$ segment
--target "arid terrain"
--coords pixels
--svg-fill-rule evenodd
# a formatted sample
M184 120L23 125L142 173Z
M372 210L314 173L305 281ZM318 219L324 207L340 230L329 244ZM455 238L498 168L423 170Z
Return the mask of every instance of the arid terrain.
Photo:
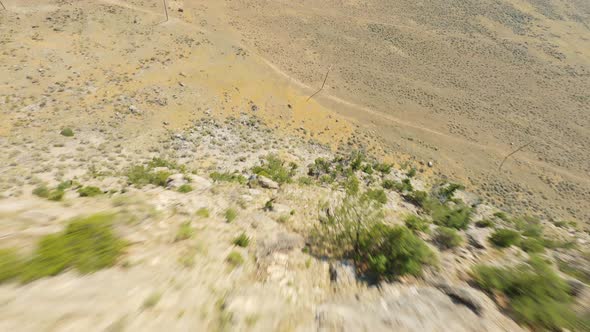
M2 0L0 15L0 331L451 331L590 330L590 60L590 5L585 1L538 0L423 2L378 0L166 0L168 19L161 0ZM524 146L499 168L506 155ZM329 67L325 88L309 99L321 86Z

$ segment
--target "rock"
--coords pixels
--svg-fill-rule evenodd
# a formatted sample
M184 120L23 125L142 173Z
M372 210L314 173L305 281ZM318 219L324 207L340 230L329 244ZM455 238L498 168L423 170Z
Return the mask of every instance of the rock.
M190 174L184 176L189 179L190 179L190 184L193 188L193 190L201 191L209 188L212 186L212 182L207 179L196 175Z
M132 105L130 106L129 107L129 111L133 114L141 114L141 112L136 106Z
M299 235L294 233L284 232L278 232L273 234L265 234L261 240L257 241L258 245L257 256L259 258L264 258L272 253L279 252L285 252L296 249L300 250L304 247L305 243L304 239Z
M469 288L465 287L451 285L447 283L440 283L436 285L436 287L456 302L464 305L474 312L476 315L481 315L483 310L483 306L475 291Z
M427 165L429 165L427 166L432 168L433 166L433 162L432 161L428 161Z
M268 189L279 189L279 184L276 182L263 176L257 176L258 183L259 183L261 187Z
M502 315L491 301L486 301L484 315L479 316L463 304L457 303L447 295L434 287L420 287L400 285L384 285L377 297L366 293L357 298L322 304L316 309L316 326L314 330L321 331L449 331L457 332L478 331L523 331L518 325L508 318Z
M166 181L166 187L169 189L176 189L183 185L188 183L183 174L177 173L179 174L174 174L168 177Z
M478 228L474 227L467 230L466 233L469 243L476 248L481 249L486 249L490 246L487 240L491 233L491 230L487 228Z

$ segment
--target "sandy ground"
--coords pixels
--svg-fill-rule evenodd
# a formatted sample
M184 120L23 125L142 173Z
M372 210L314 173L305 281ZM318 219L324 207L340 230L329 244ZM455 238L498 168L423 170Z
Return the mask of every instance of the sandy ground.
M319 86L328 67L332 66L326 91L319 99L323 104L373 130L392 148L424 160L435 159L444 174L479 187L482 193L498 204L517 206L555 216L589 220L590 164L586 156L590 148L590 78L590 41L589 37L590 7L586 1L495 1L429 2L372 0L368 1L277 1L259 0L255 1L228 1L232 26L239 30L246 42L290 76L309 86ZM505 165L502 172L497 171L503 157L518 147L529 142L533 143Z
M223 116L255 111L274 127L337 147L355 135L376 154L394 159L409 158L420 168L427 160L434 160L436 172L472 186L493 203L514 210L583 221L590 217L589 165L586 155L589 149L588 90L589 41L586 37L588 9L584 2L573 2L570 8L532 3L464 3L453 8L437 3L427 6L402 2L394 4L383 1L169 1L171 20L164 22L163 8L158 1L8 1L4 1L9 10L1 14L0 117L0 134L8 136L18 132L33 136L64 125L93 126L105 124L138 142L147 142L210 111ZM515 148L532 140L533 144L508 161L500 173L497 169L502 158ZM307 98L319 87L328 66L333 66L325 90L309 102ZM128 111L131 104L143 112L141 118Z

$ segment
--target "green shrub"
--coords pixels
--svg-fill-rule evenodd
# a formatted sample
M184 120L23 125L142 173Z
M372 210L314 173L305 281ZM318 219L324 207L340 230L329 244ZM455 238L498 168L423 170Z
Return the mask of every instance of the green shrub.
M494 213L494 216L504 221L510 221L510 219L508 215L504 212L501 211Z
M480 220L475 223L476 227L482 228L486 228L491 227L493 226L493 222L491 220L487 219L483 219L481 220Z
M201 208L200 208L196 211L196 215L199 217L204 218L209 218L210 214L208 208L204 207Z
M61 201L64 195L65 194L63 190L57 189L50 189L43 185L42 185L35 188L32 193L37 196L43 198L54 201Z
M353 152L350 158L350 166L353 171L355 171L360 170L363 162L364 162L365 158L364 154L361 152L356 151L358 152Z
M244 259L240 253L236 251L232 251L227 257L226 260L228 263L234 267L236 267L243 264L244 263Z
M580 269L575 265L570 263L563 260L557 260L557 265L560 271L574 278L587 284L588 285L590 285L590 274Z
M78 192L81 198L82 197L92 197L103 194L102 190L100 188L92 186L87 186L79 189Z
M588 326L584 326L581 318L576 316L571 307L573 300L570 295L571 291L567 283L554 272L549 265L539 258L533 258L526 264L510 268L502 268L486 266L477 266L472 272L475 282L485 291L496 294L501 293L505 295L509 301L509 312L517 322L528 325L532 330L547 330L558 331L563 329L576 330L587 330Z
M314 163L308 166L308 175L311 176L318 177L322 175L330 173L331 166L330 163L323 158L317 158L314 162Z
M24 259L19 255L15 249L0 249L0 284L14 279L18 277L22 272L25 265Z
M334 182L334 177L331 175L327 174L320 176L319 181L323 184L330 184Z
M451 228L443 227L439 227L436 231L435 238L434 236L434 241L438 244L440 248L445 249L449 249L454 248L462 244L463 239L458 233L455 229Z
M32 192L34 195L43 198L48 198L50 194L50 189L43 185L39 185L41 186L36 187Z
M489 238L492 243L498 247L503 248L508 247L512 245L517 245L520 243L521 237L520 233L516 231L508 229L498 229Z
M414 235L412 231L407 228L402 226L392 227L383 223L379 223L372 226L368 231L363 233L361 237L357 261L361 263L360 267L366 266L366 274L373 279L378 280L391 280L404 275L420 275L422 271L423 265L434 262L434 256L432 252L424 242Z
M62 191L66 191L64 190L68 189L74 185L74 182L71 180L65 180L67 181L62 181L57 187L56 189Z
M171 173L166 171L154 171L152 168L140 165L136 165L131 167L128 171L126 175L130 183L138 187L141 187L145 185L150 184L163 187L166 186L166 182Z
M467 228L469 224L472 212L472 209L468 207L463 205L459 205L452 208L442 204L434 204L429 208L431 211L431 215L433 220L436 225L463 230Z
M406 192L412 192L414 189L411 183L411 180L407 178L406 179L402 179L401 183L397 183L395 184L395 188L397 191L401 193Z
M353 174L349 175L351 176L348 176L346 181L344 185L347 195L354 195L358 194L359 190L360 183L357 177Z
M248 246L250 242L250 239L244 232L242 233L234 239L232 243L237 246L243 247L247 247Z
M373 173L373 169L371 165L369 164L365 164L362 168L362 170L365 174L372 175Z
M194 234L194 231L191 225L191 221L187 221L180 225L180 226L175 237L175 242L186 240L192 238Z
M158 304L160 300L162 295L158 292L155 292L151 294L143 301L142 308L145 309L149 309L157 305L157 302Z
M396 188L396 182L392 180L388 179L387 179L382 182L382 187L387 190L390 190Z
M413 191L403 196L404 199L408 202L414 205L422 208L426 205L429 200L428 195L429 194L423 191Z
M218 182L233 182L241 184L243 184L247 183L247 178L242 175L238 173L232 173L226 172L222 173L216 172L210 173L210 177L213 181Z
M363 196L366 199L375 201L381 204L386 204L387 202L387 197L385 193L382 189L370 189L365 192Z
M375 170L380 172L385 175L390 173L392 168L392 166L391 164L383 163L375 163L373 167Z
M530 237L534 237L538 238L542 237L543 231L540 221L537 218L529 216L525 216L523 217L516 218L512 220L512 221L518 230L520 230L524 236Z
M292 177L295 173L296 168L292 166L289 168L284 167L284 162L276 156L272 155L265 156L264 163L260 166L255 166L252 170L255 174L269 178L276 182L280 184L292 182Z
M28 282L48 276L54 276L71 267L75 268L82 273L90 273L113 265L122 252L125 243L113 233L111 223L112 215L97 214L93 216L72 221L67 227L64 232L45 236L40 241L37 248L32 257L26 264L21 274L21 281Z
M443 185L437 189L436 194L440 202L446 202L452 200L456 191L464 189L464 186L454 183L448 183L447 185Z
M526 252L529 253L539 253L544 252L545 249L542 241L538 239L533 237L529 237L529 238L522 239L520 243L520 248Z
M60 133L62 136L69 137L73 137L74 135L74 133L72 129L70 128L63 128Z
M191 185L187 184L182 184L177 190L178 192L183 193L188 193L192 191L193 191L193 189Z
M430 231L429 222L426 220L415 215L408 215L405 219L405 225L410 229L415 232L421 232L426 233Z
M313 179L307 176L302 176L297 179L297 183L301 185L312 185L313 183Z
M236 210L232 208L227 208L224 214L224 215L226 222L230 223L235 220L238 214Z
M147 167L150 169L158 168L159 167L163 167L167 168L171 170L177 170L183 173L187 172L186 171L186 166L184 165L180 165L178 164L174 161L167 160L159 157L154 157L149 163L148 161Z

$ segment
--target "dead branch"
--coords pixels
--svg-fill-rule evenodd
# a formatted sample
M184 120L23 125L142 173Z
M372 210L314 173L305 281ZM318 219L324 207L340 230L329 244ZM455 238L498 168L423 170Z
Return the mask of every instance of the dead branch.
M510 157L520 151L529 146L534 142L532 141L529 142L521 146L520 147L513 151L504 158L499 167L498 170L499 171L501 170L504 164L507 160Z
M6 8L2 2L1 0L0 2L1 7L2 5L2 10L6 10Z
M331 64L327 71L322 85L320 89L310 96L307 100L308 101L316 95L323 90L324 87L327 80L329 74L332 67Z

